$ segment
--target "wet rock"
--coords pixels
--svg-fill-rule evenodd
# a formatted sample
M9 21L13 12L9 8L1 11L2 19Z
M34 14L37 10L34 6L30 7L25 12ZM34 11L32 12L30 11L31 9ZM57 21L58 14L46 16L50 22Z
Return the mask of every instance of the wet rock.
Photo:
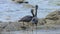
M18 1L22 2L25 0L13 0L11 1L20 2Z
M14 23L12 23L8 25L4 30L5 31L12 31L16 30L16 25L15 27Z
M5 31L17 31L21 30L25 28L26 30L26 27L22 28L23 24L23 22L13 22L7 26L4 30ZM25 26L25 25L24 24L24 26Z
M31 8L35 10L35 6L30 4L23 4L23 7L27 8Z
M44 25L46 22L45 18L40 18L38 21L38 25Z
M21 26L22 30L26 30L26 27L25 26Z
M47 15L45 19L47 22L47 24L60 24L60 11L55 11Z
M11 0L17 3L29 3L24 0Z
M5 28L5 26L6 28L9 23L5 22L1 22L0 24L0 34L1 34L1 32L3 32Z

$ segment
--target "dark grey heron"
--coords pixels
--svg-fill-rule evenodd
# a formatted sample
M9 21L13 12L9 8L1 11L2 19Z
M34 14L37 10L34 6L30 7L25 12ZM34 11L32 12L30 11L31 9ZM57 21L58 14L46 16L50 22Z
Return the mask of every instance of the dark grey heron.
M22 28L26 27L24 26L24 22L30 22L34 16L33 11L33 9L31 10L32 16L29 15L25 16L20 20L17 21L19 22L23 22L23 24Z
M37 14L38 5L36 5L36 10L35 8L36 11L34 16L31 21L32 21L32 23L37 25L38 21Z
M30 22L31 20L32 24L35 24L37 28L37 25L38 21L37 14L38 5L34 6L36 7L35 10L36 10L34 15L33 10L34 9L31 10L32 16L29 15L24 17L20 20L17 22L23 22L23 26L24 24L24 22ZM24 29L24 26L23 27Z
M36 5L36 10L35 8L36 11L34 16L31 21L32 23L32 25L36 25L36 31L37 29L37 25L38 21L37 14L38 5ZM37 34L37 32L35 33ZM33 29L32 30L33 32Z

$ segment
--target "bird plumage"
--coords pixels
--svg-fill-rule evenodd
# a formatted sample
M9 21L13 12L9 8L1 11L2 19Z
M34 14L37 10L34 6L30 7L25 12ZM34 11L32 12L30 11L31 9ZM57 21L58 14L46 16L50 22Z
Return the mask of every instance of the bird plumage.
M25 16L20 20L17 22L21 22L22 20L24 26L24 22L30 22L31 20L31 23L36 25L36 27L38 22L37 13L38 5L37 4L35 10L36 10L34 15L33 11L34 11L32 8L31 12L32 16L29 15Z
M28 22L34 17L32 16L28 16L30 15L23 17L22 19L17 22L22 22L20 21L24 22L22 21L27 22Z
M32 20L32 24L37 24L38 22L38 18L37 17L33 17Z
M38 22L37 13L38 5L34 6L36 7L35 11L36 9L35 14L31 21L33 24L37 24Z
M32 16L28 15L23 17L24 18L20 18L22 19L17 22L22 22L20 21L25 22L30 22L34 16L33 11L33 9L31 10Z
M36 8L35 7L35 11L36 9L35 14L31 21L33 26L31 27L34 28L35 27L33 27L35 23L36 29L37 30L37 25L38 21L37 14L38 5L35 6ZM32 33L33 31L33 30L32 28ZM36 34L37 34L37 32L36 30Z

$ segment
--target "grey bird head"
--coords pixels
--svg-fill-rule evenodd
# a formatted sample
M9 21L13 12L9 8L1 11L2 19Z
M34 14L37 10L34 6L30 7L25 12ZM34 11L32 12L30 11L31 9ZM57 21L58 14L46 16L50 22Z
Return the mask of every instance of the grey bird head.
M37 8L35 9L38 9L38 5L34 6Z
M37 17L37 13L38 5L34 6L36 7L35 11L36 9L35 13L35 17Z

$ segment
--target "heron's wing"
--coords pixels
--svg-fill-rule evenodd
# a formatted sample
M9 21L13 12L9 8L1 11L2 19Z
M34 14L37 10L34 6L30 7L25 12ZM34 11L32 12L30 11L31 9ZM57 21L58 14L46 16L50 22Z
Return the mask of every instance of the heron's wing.
M29 22L32 18L32 16L27 16L23 17L20 21Z

